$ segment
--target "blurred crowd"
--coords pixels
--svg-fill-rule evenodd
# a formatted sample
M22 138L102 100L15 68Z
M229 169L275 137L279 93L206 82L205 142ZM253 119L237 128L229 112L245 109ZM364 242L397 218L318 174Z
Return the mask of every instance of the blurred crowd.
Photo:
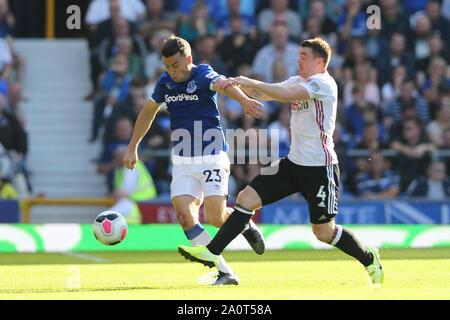
M25 58L16 52L14 46L14 40L19 29L25 25L19 23L17 17L14 13L7 0L0 0L0 198L14 199L23 198L29 195L32 190L29 178L29 173L26 164L26 160L28 149L28 138L26 130L26 125L21 108L21 102L25 99L22 95L23 82L25 73L26 63ZM22 3L24 1L17 1L15 5Z
M450 69L449 61L450 25L450 0L381 0L377 1L357 0L127 0L91 0L85 18L88 29L92 91L86 98L92 100L94 113L91 140L102 142L103 150L98 159L98 172L106 175L111 190L114 153L118 147L129 142L135 120L164 69L159 52L163 43L173 33L189 41L193 49L194 64L210 64L214 70L226 76L244 75L270 82L280 82L297 74L297 55L300 42L311 37L323 37L332 46L333 53L328 70L337 82L339 91L338 113L334 140L340 163L342 197L374 199L411 196L441 199L450 196L449 172L450 168ZM239 104L219 94L219 105L224 129L278 129L280 157L288 154L290 142L290 104L266 101L264 116L260 119L245 117ZM162 108L141 145L141 154L154 180L159 195L168 195L171 178L169 157L170 135L168 114ZM229 189L231 200L258 172L258 164L232 165ZM368 29L366 8L376 4L380 9L381 28Z

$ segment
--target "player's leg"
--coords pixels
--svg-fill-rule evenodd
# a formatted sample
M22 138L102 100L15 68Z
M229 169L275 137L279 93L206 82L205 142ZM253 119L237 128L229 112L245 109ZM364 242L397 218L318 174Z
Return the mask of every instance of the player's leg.
M235 209L219 230L209 245L204 248L187 248L183 246L179 246L179 250L182 255L186 257L194 257L193 261L200 262L206 265L213 263L229 243L241 233L249 222L254 213L254 210L262 206L279 200L298 191L297 187L292 180L292 175L290 171L292 164L286 157L274 164L277 168L274 175L259 175L253 179L249 186L239 193Z
M186 194L184 195L179 195L172 198L172 203L174 207L176 214L177 220L180 225L185 233L194 230L190 230L199 224L198 215L199 208L201 204L201 200L191 195ZM192 240L193 238L188 237L189 240Z
M212 195L210 196L205 196L204 203L205 214L207 223L216 227L219 229L226 220L231 213L227 211L226 202L226 196L220 195Z
M339 170L338 165L331 166L310 168L303 171L304 177L303 181L311 181L306 185L304 183L305 196L308 201L309 207L312 230L318 240L336 247L345 253L353 257L362 263L367 268L377 262L380 258L375 256L373 248L366 248L351 230L345 227L336 224L334 219L338 212L338 201L337 203L339 180ZM379 263L379 270L375 271L378 282L382 282L382 267Z
M220 228L223 224L233 212L236 209L226 207L226 196L218 196L215 195L206 197L205 198L204 202L206 218L208 223L217 227ZM250 219L246 225L241 233L248 242L252 248L256 253L260 255L264 253L265 249L264 237L262 233L253 221Z

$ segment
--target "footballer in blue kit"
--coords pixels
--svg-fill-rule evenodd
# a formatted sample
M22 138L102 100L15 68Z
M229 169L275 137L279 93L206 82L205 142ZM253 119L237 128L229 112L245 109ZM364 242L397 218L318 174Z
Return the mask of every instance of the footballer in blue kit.
M157 103L161 103L165 102L170 115L171 129L173 131L180 129L187 130L191 139L190 148L191 154L184 154L186 150L182 147L180 156L200 156L205 155L205 151L209 154L218 154L222 151L228 151L228 147L226 143L224 134L220 122L220 115L217 103L217 99L218 93L213 90L214 83L219 80L222 76L217 73L208 65L203 64L198 66L193 65L191 74L187 80L181 83L177 83L171 78L167 72L162 75L156 85L153 93L151 99ZM214 136L221 138L211 143L216 143L215 147L209 150L205 150L207 146L212 142L202 138L207 130L215 133ZM173 141L175 146L182 141ZM197 149L194 141L202 142L197 144Z
M138 160L138 145L149 129L162 103L166 103L170 118L173 144L172 159L172 179L170 190L172 203L177 215L177 219L190 243L194 246L208 245L212 238L198 220L199 206L204 205L207 223L220 228L234 209L227 208L228 182L230 171L230 163L227 153L227 146L220 122L220 115L217 104L218 92L239 102L245 115L260 117L263 105L258 101L250 98L237 86L230 86L219 90L219 84L227 78L218 74L208 65L194 65L189 43L181 38L172 35L165 43L161 51L162 60L166 68L166 72L159 79L152 95L136 120L133 134L123 161L127 168L134 169ZM218 270L208 281L214 285L239 285L238 277L221 255L216 266ZM263 235L251 220L241 233L257 254L262 254L265 249Z

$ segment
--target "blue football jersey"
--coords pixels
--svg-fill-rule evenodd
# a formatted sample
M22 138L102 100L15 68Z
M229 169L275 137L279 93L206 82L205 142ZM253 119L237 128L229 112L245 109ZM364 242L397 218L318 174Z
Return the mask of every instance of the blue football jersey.
M172 133L172 138L174 145L174 154L181 156L195 156L217 154L221 151L228 151L228 146L225 140L223 130L220 124L220 115L217 103L217 93L211 89L212 82L221 76L213 70L209 65L202 64L194 67L190 76L185 82L180 83L174 82L167 72L160 76L153 93L151 97L156 103L161 103L165 102L169 113Z

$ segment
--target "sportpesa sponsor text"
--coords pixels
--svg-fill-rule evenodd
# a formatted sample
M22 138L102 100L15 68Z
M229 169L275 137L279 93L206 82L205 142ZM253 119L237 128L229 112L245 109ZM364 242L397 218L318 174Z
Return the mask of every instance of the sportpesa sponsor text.
M167 94L165 96L165 102L167 103L171 102L188 101L198 101L199 99L198 95L180 94L179 94L175 96L171 96Z

